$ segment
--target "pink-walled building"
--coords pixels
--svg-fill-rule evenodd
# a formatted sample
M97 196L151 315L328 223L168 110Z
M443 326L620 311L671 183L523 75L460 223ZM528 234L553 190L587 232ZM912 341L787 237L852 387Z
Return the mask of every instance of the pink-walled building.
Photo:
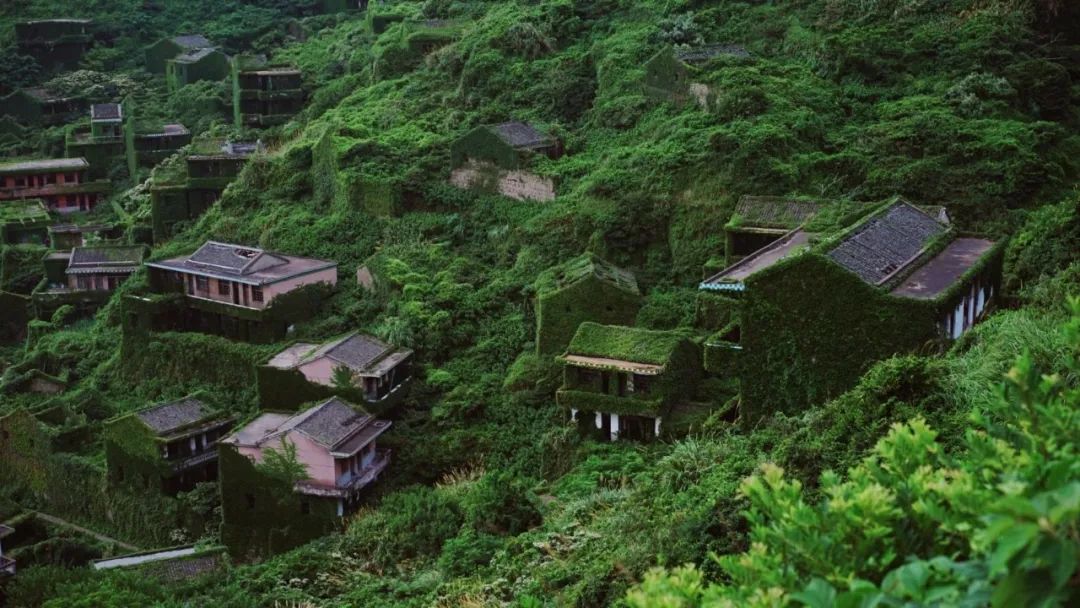
M253 247L208 241L193 254L145 264L158 276L156 283L187 294L190 297L248 309L263 310L278 297L304 286L322 283L333 287L337 282L337 266L336 262L269 252Z
M34 198L43 200L50 210L60 213L84 212L90 211L98 204L109 189L109 182L105 180L92 181L88 178L89 164L85 158L64 158L56 159L23 161L0 163L0 201Z
M257 464L264 462L269 450L284 451L288 445L295 447L297 461L305 468L306 476L295 483L294 490L299 495L335 502L338 517L356 507L362 490L375 481L389 463L390 451L377 449L377 439L390 428L391 422L376 419L371 415L358 410L340 398L334 397L322 403L296 414L266 412L219 442ZM227 493L230 489L225 476L222 492Z
M299 372L308 382L333 388L335 371L343 367L350 372L353 384L369 403L382 403L407 385L411 378L413 350L395 347L368 335L354 332L322 344L296 343L276 355L269 361L268 366L280 370Z

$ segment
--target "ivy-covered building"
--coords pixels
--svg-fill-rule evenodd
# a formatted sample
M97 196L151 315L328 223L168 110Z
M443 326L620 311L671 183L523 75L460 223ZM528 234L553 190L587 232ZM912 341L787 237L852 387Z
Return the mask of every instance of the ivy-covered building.
M147 71L158 74L165 74L167 69L167 62L183 54L202 49L212 49L216 47L204 36L197 34L185 35L163 38L145 49L145 63Z
M744 195L740 198L725 228L725 251L727 263L731 264L769 245L782 237L792 230L801 226L815 216L821 208L821 203L813 200L785 197Z
M478 126L453 142L450 150L452 168L457 168L469 163L489 163L503 169L512 170L527 167L534 156L541 155L550 158L558 158L562 153L561 142L555 137L544 133L534 125L518 121L511 121L499 124Z
M263 148L259 142L232 142L218 138L200 138L192 143L190 151L181 165L170 171L158 170L150 187L151 199L151 213L154 242L160 242L172 236L178 224L196 219L218 200L226 188L237 176L250 157Z
M217 480L218 460L217 441L232 429L235 419L223 413L214 410L197 398L190 396L181 399L156 405L106 422L104 437L109 486L156 490L168 495L191 490L199 483Z
M59 251L70 250L77 247L81 247L94 243L106 244L111 243L117 243L122 234L122 228L118 225L95 222L87 223L66 223L54 224L48 227L48 241L52 248Z
M310 317L326 295L337 283L337 266L336 262L270 252L248 246L208 241L191 255L146 263L151 289L161 295L132 297L131 321L138 327L160 330L194 331L217 334L253 342L271 342L283 339L290 324Z
M146 252L144 245L97 245L76 247L69 252L55 251L48 253L43 260L46 276L32 294L33 304L39 318L49 318L56 309L63 305L71 305L81 312L91 312L106 302L121 284L140 268Z
M86 111L87 102L83 97L65 96L41 87L17 89L4 97L0 97L0 114L8 116L21 125L37 125L52 126L69 122Z
M543 272L534 283L536 295L536 351L538 355L555 355L563 353L581 323L588 321L609 325L633 325L643 300L633 273L618 267L592 253L587 253Z
M606 439L615 440L619 438L647 439L659 436L663 422L671 413L672 407L690 400L703 376L700 348L686 335L676 331L657 331L587 322L581 324L560 360L564 365L564 383L557 393L557 401L583 429L587 429Z
M84 126L69 129L65 141L65 155L70 158L85 158L89 164L88 176L92 178L103 178L108 176L115 159L124 157L126 150L124 135L124 118L123 105L116 103L91 104L89 128Z
M378 438L392 426L389 421L379 420L336 396L295 414L265 412L220 441L221 487L223 522L222 539L234 557L246 558L283 551L340 528L344 517L358 506L367 488L377 480L390 462L390 451L377 448Z
M385 410L388 405L397 401L412 380L413 350L395 347L373 337L357 332L352 332L323 344L297 343L280 352L258 370L260 402L265 409L293 409L302 403L339 393Z
M657 100L673 101L677 103L686 102L693 95L700 96L708 90L704 85L695 85L693 81L699 74L702 66L712 59L726 57L736 60L749 60L752 56L743 46L724 44L713 44L693 47L663 47L644 63L644 79L642 84L646 97ZM694 87L703 88L702 92L693 91Z
M895 354L914 351L934 342L957 338L992 309L999 288L1003 245L977 236L961 234L941 220L942 216L898 199L878 206L853 224L833 234L815 234L799 228L701 283L701 290L734 298L737 303L737 324L706 342L708 371L740 378L743 419L753 420L770 410L796 411L836 396L853 385L872 363Z
M229 58L222 52L215 48L206 47L188 50L166 61L166 78L169 91L173 92L188 84L204 80L215 81L223 80L230 75L230 67Z
M184 125L177 123L171 123L149 127L145 125L137 126L133 120L128 123L125 138L126 155L129 174L133 176L137 175L138 168L153 168L166 158L192 142L192 136L190 132Z
M41 199L50 210L61 214L91 211L111 188L108 180L89 180L89 163L83 158L64 158L59 159L17 161L0 163L0 201L24 199Z
M263 57L237 56L232 59L231 67L233 90L234 121L237 128L250 127L269 127L285 123L302 110L306 96L303 86L302 73L294 67L270 65Z
M34 57L45 69L70 68L76 66L93 43L92 19L47 19L19 22L15 24L15 39L20 53Z
M52 219L50 214L42 201L37 199L18 200L0 203L0 244L12 245L19 244L32 244L43 245L49 242L48 229Z

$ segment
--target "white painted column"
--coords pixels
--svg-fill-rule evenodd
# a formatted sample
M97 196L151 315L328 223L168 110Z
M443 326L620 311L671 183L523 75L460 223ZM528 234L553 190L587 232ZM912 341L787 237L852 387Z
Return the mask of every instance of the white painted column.
M613 441L617 440L619 435L619 415L612 412L611 417L611 426L610 439Z
M963 329L963 317L964 303L962 300L958 305L954 312L953 319L952 338L955 339L959 337Z
M595 425L597 429L601 429L602 427L602 413L598 412L595 415Z
M577 420L578 410L576 409L571 409L571 421L572 421L576 422Z
M985 308L985 290L980 287L977 288L977 293L976 314L981 315Z
M657 416L654 420L654 434L656 437L660 437L661 418Z
M337 505L337 514L340 518L344 516L344 501L343 499L339 499Z

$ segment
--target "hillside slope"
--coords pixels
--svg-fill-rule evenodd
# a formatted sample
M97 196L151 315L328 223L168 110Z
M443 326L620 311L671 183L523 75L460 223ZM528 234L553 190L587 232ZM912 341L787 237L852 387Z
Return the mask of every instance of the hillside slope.
M768 512L767 492L743 480L767 467L764 480L780 488L773 465L798 482L806 505L838 504L832 470L862 481L880 461L863 461L898 422L945 455L966 454L971 413L1000 407L998 386L1018 355L1029 350L1032 365L1076 383L1075 344L1058 330L1068 317L1065 294L1080 292L1078 87L1076 17L1064 4L1016 0L881 1L807 0L781 3L599 0L394 2L381 8L460 23L452 42L425 55L411 51L401 25L376 35L361 12L307 17L277 2L151 3L100 0L97 15L120 32L115 45L92 59L96 71L140 76L131 54L158 36L201 28L239 49L254 47L302 67L314 94L297 120L260 134L271 152L251 162L217 205L171 241L153 249L154 259L190 251L209 238L338 261L343 281L318 318L297 325L290 339L315 340L360 328L417 351L419 377L395 422L393 472L344 532L265 561L188 583L159 586L134 575L44 566L25 571L8 591L14 606L502 606L708 605L693 576L716 582L747 581L709 556L734 556L787 535L763 533L768 521L789 521L791 505ZM602 444L582 439L553 403L557 369L534 356L533 282L544 270L589 250L635 272L646 298L636 324L653 330L691 327L702 266L723 252L723 227L742 194L795 194L847 200L881 200L898 194L922 204L945 205L961 229L1011 238L1005 280L1018 309L999 312L946 352L911 355L878 363L852 391L796 416L776 415L749 429L715 416L701 418L686 438L658 444ZM209 336L167 335L142 344L123 343L119 295L91 321L69 325L41 323L27 348L3 349L7 380L30 367L68 373L75 382L63 405L96 420L199 390L235 414L257 411L255 389L241 370L274 350ZM452 142L476 126L511 119L535 122L563 139L567 154L534 167L557 185L558 197L542 204L465 191L449 186ZM872 566L843 570L759 561L742 574L783 567L802 568L784 580L758 582L761 594L795 592L818 576L838 588L848 573L872 580L914 556L966 558L963 533L940 542L932 554L900 542L906 529L858 553ZM649 60L668 44L742 44L750 56L714 59L694 75L710 92L704 102L657 99L644 85ZM143 519L97 523L135 536L155 534L156 515L150 507ZM54 4L23 0L0 12L4 19L51 14ZM148 215L147 200L136 191L116 199L133 222ZM42 402L39 395L7 392L0 413ZM381 288L371 293L354 280L362 264L377 270ZM1068 438L1078 423L1059 409L1047 414ZM1075 560L1075 508L1062 517L1072 536L1061 552ZM627 599L651 568L697 564L697 570L655 573ZM855 530L869 508L846 496ZM2 49L4 75L22 72ZM807 537L835 541L823 523ZM121 293L146 289L139 274ZM999 585L1003 572L971 576ZM79 411L89 393L101 411ZM25 501L28 493L12 490L0 498ZM79 457L100 465L97 447ZM1061 475L1075 482L1075 464Z

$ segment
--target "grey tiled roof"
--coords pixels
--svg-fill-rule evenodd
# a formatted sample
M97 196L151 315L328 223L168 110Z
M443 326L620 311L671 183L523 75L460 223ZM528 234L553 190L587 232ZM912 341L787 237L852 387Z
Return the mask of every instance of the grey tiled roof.
M266 252L262 249L231 244L208 241L188 258L188 264L213 266L225 270L243 274L247 274L256 270L263 270L287 264L287 259Z
M369 423L373 419L371 415L357 411L347 403L337 397L333 397L299 416L285 426L302 432L318 443L331 449L346 440Z
M930 243L934 238L948 229L937 220L921 210L903 201L898 201L876 213L843 238L827 255L835 261L871 285L879 285L911 263Z
M93 104L91 107L91 120L119 120L122 116L122 109L120 104L114 103L105 103L101 104Z
M815 215L821 207L818 202L783 197L765 196L751 196L747 195L740 198L736 206L733 216L738 218L740 226L786 229L790 230L801 225Z
M213 45L208 39L201 35L195 34L197 35L184 35L173 37L172 41L178 45L187 49L195 49L212 47Z
M63 171L82 170L89 167L89 163L83 158L64 158L60 159L46 159L0 163L0 173L10 174L26 172L45 171Z
M531 125L518 121L511 121L493 126L494 132L506 143L516 148L533 148L547 146L553 143L553 138L542 133Z
M722 55L732 56L742 58L748 58L752 56L750 52L740 45L726 44L710 44L676 51L676 56L679 60L690 63L703 62Z
M315 272L336 267L336 263L317 259L273 253L254 247L212 241L208 241L191 255L146 263L150 267L204 275L251 284L262 285L272 283L311 272Z
M177 56L174 61L185 63L194 63L217 51L213 48L205 47L206 48L201 48L189 50Z
M328 357L357 371L364 369L392 350L392 347L371 336L356 333L328 345L320 354Z
M77 247L72 250L71 260L68 268L91 265L96 266L106 265L115 266L138 266L141 262L145 253L145 247L141 245L123 245L119 246L105 246Z
M196 398L186 397L179 400L162 404L136 413L138 418L159 435L166 435L178 429L201 421L207 418L211 413L208 407Z

